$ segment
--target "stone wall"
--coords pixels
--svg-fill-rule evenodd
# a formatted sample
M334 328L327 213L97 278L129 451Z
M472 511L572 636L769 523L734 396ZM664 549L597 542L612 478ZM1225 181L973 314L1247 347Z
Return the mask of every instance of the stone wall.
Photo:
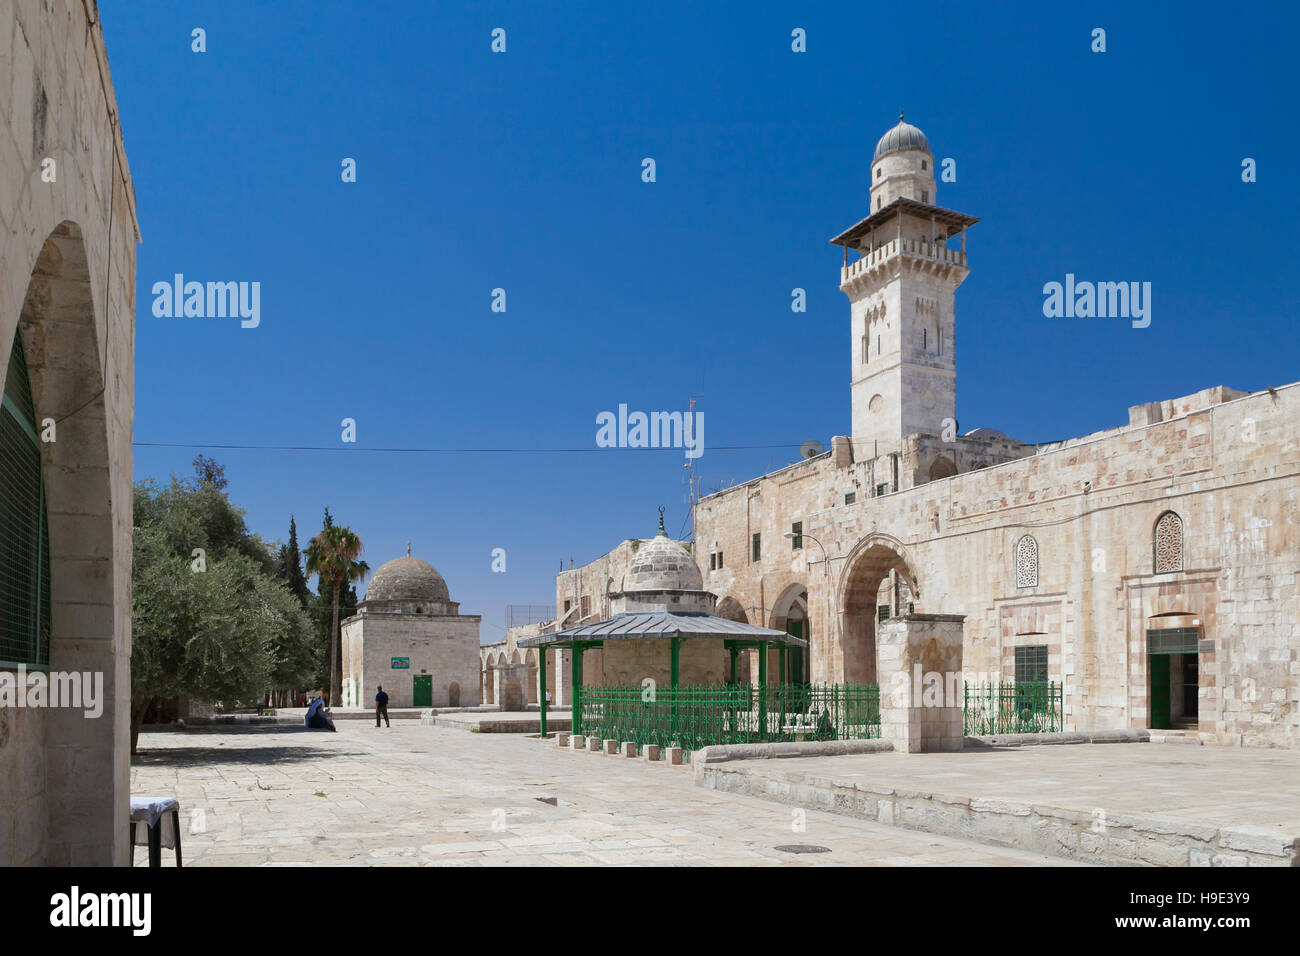
M103 672L106 705L99 719L87 719L80 710L15 710L0 714L0 864L125 865L129 860L126 817L129 800L129 694L134 304L136 245L139 240L133 191L96 6L77 0L12 0L0 7L0 116L0 345L6 353L19 325L33 385L37 419L58 419L56 440L42 445L51 559L51 670Z
M377 685L383 686L392 708L413 706L414 675L432 674L432 707L449 707L449 689L453 682L459 685L459 706L477 706L480 702L479 616L434 617L429 615L372 613L351 617L344 624L344 644L348 649L344 678L359 687L359 706L372 707ZM392 659L405 657L409 660L409 668L393 669Z
M1064 683L1066 729L1144 728L1149 724L1146 631L1155 615L1186 612L1201 622L1200 729L1219 741L1272 746L1300 746L1300 599L1296 598L1300 528L1300 386L1294 385L1224 401L1239 392L1216 388L1161 404L1160 420L1032 449L1024 457L876 496L862 494L881 462L826 455L702 499L697 512L698 557L706 586L720 597L719 608L740 606L750 622L771 625L776 600L793 586L808 588L814 680L863 679L862 657L874 657L875 592L891 570L914 582L916 612L965 614L965 668L969 672L1007 676L1017 643L1048 646L1050 679ZM1183 571L1154 573L1153 527L1167 509L1182 517L1185 541ZM1038 570L1033 585L1017 586L1016 543L1027 533L1037 542ZM804 523L805 543L798 552L781 535L795 520ZM706 556L714 549L726 552L724 569L710 571ZM750 561L750 542L755 531L763 535L763 557ZM989 439L991 453L1014 454L1016 446Z

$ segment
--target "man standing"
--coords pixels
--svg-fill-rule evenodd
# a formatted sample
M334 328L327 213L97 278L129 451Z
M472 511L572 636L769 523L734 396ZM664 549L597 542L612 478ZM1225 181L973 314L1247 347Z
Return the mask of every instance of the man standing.
M387 711L389 695L383 691L381 684L377 687L378 692L375 697L376 709L376 727L380 727L380 720L382 716L385 726L392 728Z

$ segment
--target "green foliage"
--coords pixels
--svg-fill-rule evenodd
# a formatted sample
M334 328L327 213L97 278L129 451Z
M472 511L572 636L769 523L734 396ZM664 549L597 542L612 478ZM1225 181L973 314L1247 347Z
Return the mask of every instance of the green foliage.
M308 608L311 596L307 583L307 577L303 570L303 557L300 551L296 531L296 523L291 515L290 533L288 543L280 547L277 562L277 576L299 600L302 607Z
M358 559L363 546L359 537L349 528L336 525L326 507L323 528L309 543L306 553L306 572L319 575L321 593L324 594L327 583L331 585L331 624L329 634L329 700L337 704L341 695L341 675L339 669L341 646L340 614L342 590L361 580L370 572L367 563Z
M149 479L136 485L134 497L133 623L132 672L133 729L152 699L183 695L199 700L230 703L259 699L269 688L302 686L317 668L309 618L296 597L274 578L275 564L264 542L247 530L242 513L213 482L182 481L174 478L164 487Z

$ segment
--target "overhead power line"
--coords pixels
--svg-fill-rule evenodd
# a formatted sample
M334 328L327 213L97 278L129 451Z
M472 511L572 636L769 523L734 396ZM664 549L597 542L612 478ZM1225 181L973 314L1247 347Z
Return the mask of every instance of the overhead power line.
M525 454L580 453L607 453L612 451L659 452L682 452L682 448L666 447L653 448L631 447L609 448L593 447L571 448L536 448L438 447L404 447L328 446L294 446L208 443L200 442L138 442L133 442L133 447L180 448L230 450L293 451L409 453L502 453ZM743 450L753 450L787 448L800 448L800 442L790 443L719 446L709 446L704 450L709 452Z

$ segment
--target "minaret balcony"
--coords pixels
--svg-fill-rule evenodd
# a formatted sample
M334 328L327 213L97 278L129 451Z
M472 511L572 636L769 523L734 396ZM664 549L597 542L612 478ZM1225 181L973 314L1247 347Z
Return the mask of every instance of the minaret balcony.
M967 268L967 257L964 251L949 248L941 243L932 243L924 240L895 237L871 250L861 250L862 254L858 260L841 268L841 289L847 291L847 287L871 280L871 274L899 256L941 266Z

